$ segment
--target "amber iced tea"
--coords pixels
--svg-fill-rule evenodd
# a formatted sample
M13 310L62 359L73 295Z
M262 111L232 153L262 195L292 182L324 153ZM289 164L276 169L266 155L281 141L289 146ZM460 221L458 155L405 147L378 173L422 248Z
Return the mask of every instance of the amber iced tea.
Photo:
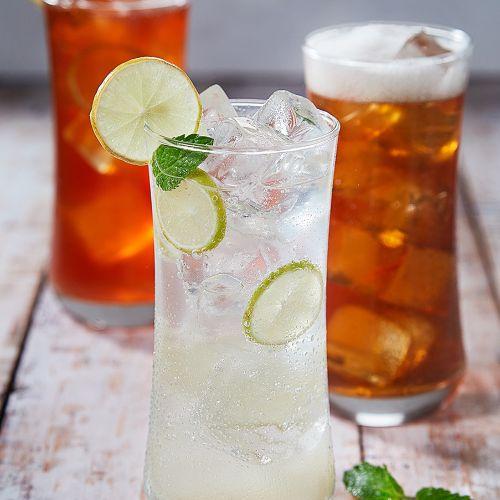
M405 68L406 51L415 50L403 41L399 49L403 59L393 72L388 66L397 64L397 60L365 68L358 72L350 66L345 72L329 68L328 81L318 82L318 61L305 64L309 96L316 105L338 117L342 125L334 184L328 268L328 363L333 402L364 423L372 425L398 423L436 405L455 387L463 372L464 360L458 305L455 242L455 190L457 161L466 71L464 65L459 72L452 61L437 73L424 54L420 56L428 65L419 73L413 70L420 60ZM433 392L437 397L414 400L416 406L400 411L401 415L381 421L366 416L369 412L391 414L391 400L377 408L357 402L355 411L344 398L402 398L420 395ZM417 46L435 41L418 30L414 34ZM443 86L443 75L451 79ZM355 76L356 80L349 88L349 80ZM455 73L445 75L449 67Z
M71 2L53 2L44 5L51 56L56 140L56 194L51 275L57 291L70 310L87 320L106 323L141 322L152 318L153 287L154 271L151 211L147 168L130 166L110 156L101 148L92 131L88 116L97 87L109 71L122 62L141 55L159 56L183 67L188 7L185 2L128 0L113 2L105 0L86 2L75 0ZM120 307L138 306L133 317L126 319L120 311Z
M463 355L456 299L454 223L456 159L462 98L414 104L327 102L312 95L317 105L341 117L351 113L373 115L356 126L344 122L344 140L339 153L330 236L328 325L332 333L329 345L329 365L333 373L331 384L333 389L345 394L377 396L412 394L431 389L460 375L463 365ZM418 131L422 138L408 138L413 123L425 113L432 113L432 123ZM380 130L386 120L399 122L389 131ZM378 134L378 141L366 139L371 134Z

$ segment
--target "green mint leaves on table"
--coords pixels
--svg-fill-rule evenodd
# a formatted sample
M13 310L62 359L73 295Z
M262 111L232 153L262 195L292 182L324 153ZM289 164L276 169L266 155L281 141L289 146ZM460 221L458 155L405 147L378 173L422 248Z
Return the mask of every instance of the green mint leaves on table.
M344 485L351 495L359 500L409 500L413 499L418 500L471 500L469 496L465 496L440 488L422 488L417 492L415 497L410 497L406 496L402 488L389 472L386 466L375 466L367 462L363 462L346 471L343 477Z
M470 500L470 497L467 495L461 495L457 493L453 493L445 489L441 488L422 488L417 492L416 496L416 500Z
M401 487L388 471L385 465L381 467L372 465L366 462L363 462L346 471L343 477L343 481L346 488L354 497L363 500L373 500L377 499L390 500L396 500L405 499L404 491Z
M205 160L208 153L187 150L168 145L160 145L153 154L152 161L152 170L157 186L163 190L168 191L174 189ZM173 138L174 140L195 145L206 146L211 146L213 143L213 139L209 137L196 134L183 135Z

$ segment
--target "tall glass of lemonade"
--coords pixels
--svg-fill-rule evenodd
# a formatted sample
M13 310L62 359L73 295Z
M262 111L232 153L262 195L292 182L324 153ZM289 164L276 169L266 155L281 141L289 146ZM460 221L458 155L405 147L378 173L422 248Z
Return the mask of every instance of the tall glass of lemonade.
M327 244L334 162L339 123L330 114L318 111L307 98L277 90L267 101L230 101L219 86L213 86L199 95L188 76L179 68L159 58L142 57L118 66L100 86L92 107L91 122L99 141L111 152L137 164L149 163L154 226L156 282L153 381L145 474L145 492L150 499L185 499L328 500L333 495L333 474L326 361L326 278Z

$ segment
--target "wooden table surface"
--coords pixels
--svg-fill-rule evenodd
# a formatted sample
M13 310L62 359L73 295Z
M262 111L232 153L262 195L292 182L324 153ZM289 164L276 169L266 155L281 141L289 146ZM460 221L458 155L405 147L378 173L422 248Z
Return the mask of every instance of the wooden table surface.
M138 499L140 495L150 388L152 340L152 328L117 329L101 332L86 328L67 315L57 301L46 277L52 192L52 162L51 121L46 87L0 87L0 393L1 397L0 472L0 499L107 499ZM381 429L361 428L332 414L332 426L338 483L335 498L349 498L340 480L343 470L364 459L379 464L386 463L410 494L420 486L438 485L469 494L475 499L500 499L500 375L499 363L500 305L498 288L500 281L500 84L483 82L470 89L465 122L458 217L458 242L461 308L469 370L453 403L429 418L401 427ZM231 97L266 97L275 84L262 78L257 85L229 79L225 85ZM289 82L290 90L302 90Z

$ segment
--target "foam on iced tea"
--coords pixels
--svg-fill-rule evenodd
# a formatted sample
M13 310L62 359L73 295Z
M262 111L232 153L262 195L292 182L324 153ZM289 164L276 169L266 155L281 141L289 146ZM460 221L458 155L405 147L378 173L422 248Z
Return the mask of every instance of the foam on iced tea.
M358 102L414 102L447 99L463 93L467 82L468 74L467 61L460 57L467 48L467 43L458 33L455 41L446 36L438 37L427 33L423 28L410 26L378 24L368 24L362 26L346 27L333 30L323 30L312 34L306 41L304 62L306 85L309 92L329 99Z
M462 52L466 50L466 41L429 33L417 26L369 24L315 32L307 39L305 50L305 74L309 97L319 107L335 115L342 123L335 175L328 269L328 358L331 389L343 395L375 397L409 395L455 384L463 372L464 360L458 308L454 234L455 184L463 99L467 78L467 64Z

